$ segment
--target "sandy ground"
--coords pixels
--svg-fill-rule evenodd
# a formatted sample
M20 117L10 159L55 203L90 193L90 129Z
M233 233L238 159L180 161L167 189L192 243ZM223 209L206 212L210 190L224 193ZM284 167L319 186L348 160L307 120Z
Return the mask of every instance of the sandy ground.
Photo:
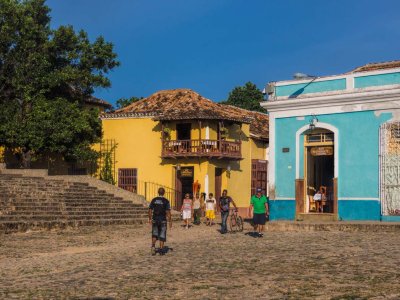
M266 232L264 238L255 238L249 235L249 227L242 233L219 235L218 226L208 227L202 225L186 230L177 222L169 232L167 244L170 248L166 255L150 256L150 226L115 226L46 232L31 232L0 236L0 299L220 299L400 299L400 234L396 232L365 233L361 232Z

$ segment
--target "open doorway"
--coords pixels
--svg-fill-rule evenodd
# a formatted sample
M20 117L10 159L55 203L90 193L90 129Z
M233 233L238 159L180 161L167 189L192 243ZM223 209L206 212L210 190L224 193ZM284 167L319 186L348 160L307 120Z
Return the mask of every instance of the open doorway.
M194 167L182 167L181 169L176 171L176 175L175 186L178 196L177 203L178 211L181 207L183 198L186 193L190 194L192 198L194 178Z
M311 133L305 136L305 187L305 212L310 213L333 213L334 209L333 206L334 162L334 138L333 133L327 130L320 129L319 131Z
M182 123L176 125L177 135L177 140L190 140L191 138L191 123Z

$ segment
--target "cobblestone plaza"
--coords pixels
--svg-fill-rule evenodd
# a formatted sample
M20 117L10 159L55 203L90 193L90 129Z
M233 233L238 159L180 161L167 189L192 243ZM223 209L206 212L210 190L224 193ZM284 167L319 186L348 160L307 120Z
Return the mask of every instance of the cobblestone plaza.
M82 228L72 230L20 233L1 236L0 257L0 299L179 299L183 298L204 299L400 299L400 247L400 235L396 232L286 231L268 231L263 238L252 238L247 227L243 233L220 235L217 230L219 226L207 227L203 225L186 230L176 223L169 233L167 245L171 248L165 256L150 256L150 227L117 226Z

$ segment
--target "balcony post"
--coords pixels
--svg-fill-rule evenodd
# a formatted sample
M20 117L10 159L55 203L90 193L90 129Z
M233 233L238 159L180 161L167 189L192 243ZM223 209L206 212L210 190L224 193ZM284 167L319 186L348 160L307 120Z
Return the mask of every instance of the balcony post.
M200 119L199 122L199 143L197 151L200 152L202 152L202 135L201 137L202 123Z
M162 150L162 157L165 151L165 147L164 132L164 123L165 122L161 121L161 134Z

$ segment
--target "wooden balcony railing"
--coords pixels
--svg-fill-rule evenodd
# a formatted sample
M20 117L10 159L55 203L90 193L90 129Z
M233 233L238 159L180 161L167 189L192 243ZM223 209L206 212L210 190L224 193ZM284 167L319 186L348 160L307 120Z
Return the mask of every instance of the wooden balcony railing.
M241 141L235 141L212 140L206 139L208 140L177 140L163 141L162 156L164 158L191 157L210 157L225 158L241 159Z

